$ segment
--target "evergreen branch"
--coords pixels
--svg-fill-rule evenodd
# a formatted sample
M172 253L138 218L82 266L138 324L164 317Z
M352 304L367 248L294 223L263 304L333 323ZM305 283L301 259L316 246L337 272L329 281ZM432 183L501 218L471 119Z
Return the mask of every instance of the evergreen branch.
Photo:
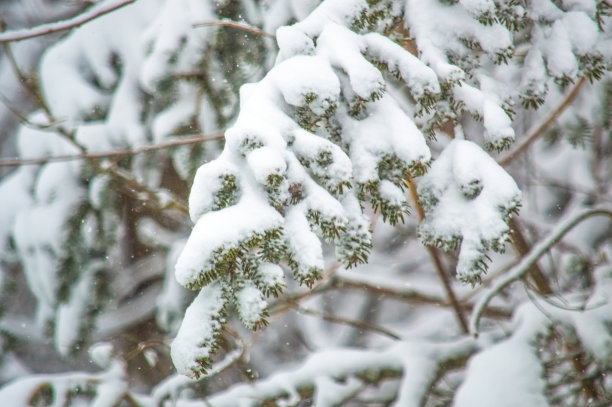
M139 182L130 175L113 165L104 165L94 162L96 171L108 173L114 179L120 182L119 188L121 192L137 200L154 206L157 210L174 209L184 214L189 214L188 205L168 191L164 191L163 195L153 190ZM62 161L87 158L104 158L104 152L89 153L85 147L75 140L74 131L58 125L54 130L78 149L80 153L76 155L69 155L31 159L18 159L0 160L0 167L33 164L42 164L52 161ZM23 73L13 54L8 42L3 43L9 63L15 74L19 79L21 85L43 111L50 123L58 123L41 92L37 81L31 81L29 77ZM223 138L223 132L218 132L210 135L171 140L153 145L146 145L132 150L115 150L108 153L110 157L119 157L172 147L182 143L189 144Z
M97 6L92 7L91 9L76 16L70 19L40 25L32 28L9 31L0 34L0 43L14 42L63 31L69 30L80 26L103 15L107 14L122 7L135 2L137 0L117 0L115 1L109 1Z
M387 329L380 326L362 321L342 317L321 311L299 307L294 307L295 311L299 313L321 317L324 320L330 322L349 326L363 330L381 334L395 340L401 340L401 336Z
M7 166L40 165L51 162L91 159L118 158L134 155L186 145L197 144L209 141L218 140L224 138L224 133L220 130L219 132L203 135L190 136L171 139L163 142L145 145L129 149L121 149L96 152L84 152L80 154L51 156L38 158L26 159L0 159L0 167Z
M505 288L515 281L522 279L534 264L567 233L577 225L587 218L594 216L606 216L612 218L612 208L599 207L601 208L589 208L574 214L559 223L552 232L551 232L530 251L517 265L512 268L484 294L475 306L470 321L470 331L472 335L478 336L479 331L479 323L484 310L490 301Z
M222 329L234 340L235 347L231 352L227 352L224 358L214 364L206 373L201 375L198 379L192 379L186 376L179 374L174 374L167 377L157 384L153 389L151 394L157 405L164 405L163 400L173 399L183 389L221 373L240 361L246 359L247 349L241 336L232 328L225 324Z
M149 205L153 202L157 210L174 209L185 214L189 214L188 205L168 191L164 191L164 195L157 193L135 179L129 174L111 164L102 165L95 162L95 170L101 172L106 172L121 183L119 189L125 194L130 196L139 201L144 201ZM67 155L51 157L45 157L34 159L18 159L0 160L0 167L33 164L42 164L52 161L62 161L87 158L104 158L103 153L89 153L86 148L75 140L74 131L58 126L55 131L78 149L81 153L74 155ZM8 43L3 43L11 67L19 79L22 86L33 99L36 104L42 109L50 123L57 122L41 92L37 82L32 83L19 66L12 52ZM208 136L201 136L194 138L185 138L177 140L172 140L154 145L146 145L132 150L115 150L109 153L109 157L118 157L172 147L178 142L197 143L223 137L223 132L218 132Z
M258 28L244 22L240 22L227 19L221 19L223 20L198 23L193 25L194 28L200 27L211 26L231 27L232 28L248 32L257 35L276 40L276 35L264 31Z
M469 333L467 322L464 311L455 294L449 276L445 270L436 248L429 246L425 246L428 252L434 265L434 267L445 289L448 299L454 310L457 319L464 334ZM425 217L424 210L420 202L417 189L414 181L411 179L407 181L404 181L409 190L420 221L422 221Z
M549 114L544 121L536 125L529 130L527 135L519 145L497 160L498 164L504 166L508 165L516 158L526 150L551 127L566 109L572 104L587 80L584 76L578 82L571 90L559 105L551 112Z

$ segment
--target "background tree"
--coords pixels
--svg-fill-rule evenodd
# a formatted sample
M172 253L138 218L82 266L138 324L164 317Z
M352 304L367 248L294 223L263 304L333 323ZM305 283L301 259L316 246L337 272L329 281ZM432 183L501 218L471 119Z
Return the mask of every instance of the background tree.
M2 167L17 167L0 182L0 257L3 315L0 399L19 405L313 405L606 406L612 402L608 372L612 360L610 234L610 170L612 107L610 4L605 1L369 1L361 0L289 1L109 0L95 3L11 2L1 6L7 31L0 33L3 117L7 130ZM28 28L31 11L41 7L69 20ZM14 142L16 159L8 158Z

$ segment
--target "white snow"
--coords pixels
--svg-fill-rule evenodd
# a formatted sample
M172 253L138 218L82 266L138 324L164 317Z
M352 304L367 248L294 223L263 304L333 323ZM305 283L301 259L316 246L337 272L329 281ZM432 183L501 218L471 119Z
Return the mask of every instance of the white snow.
M193 302L187 309L181 327L171 345L171 355L173 363L179 373L186 375L192 378L196 377L201 367L197 360L202 359L209 359L216 333L221 327L218 319L225 305L225 301L222 287L218 284L212 284L203 288Z
M378 179L377 166L380 159L384 154L395 154L401 159L409 163L417 163L424 165L429 162L431 155L423 136L414 123L397 105L389 94L385 94L381 99L369 105L369 115L362 120L357 121L347 117L344 124L345 136L351 145L350 156L353 166L355 181L363 183Z
M501 208L510 208L519 202L521 194L514 180L486 153L475 144L465 140L454 140L445 149L419 183L419 192L422 198L426 200L433 198L435 202L432 207L425 205L426 217L420 227L420 236L445 241L452 241L456 238L461 238L461 246L457 268L458 279L470 281L474 275L480 273L472 266L477 259L482 259L489 245L503 244L508 237L509 229L502 217Z
M279 64L271 73L272 79L282 94L287 103L294 106L302 106L306 105L305 100L306 96L312 95L316 97L314 101L308 104L315 114L321 115L329 108L330 104L337 103L340 92L340 86L338 78L324 58L313 56L296 56Z
M238 172L238 168L228 161L222 159L218 159L201 166L196 173L189 198L189 207L191 220L195 223L205 214L213 209L215 201L215 196L222 187L222 176L232 176L237 177Z
M265 146L254 150L247 155L247 161L250 169L257 182L263 185L267 184L269 176L275 175L279 176L283 176L287 168L287 165L281 154L273 148Z
M280 214L271 207L253 191L245 191L241 199L237 204L220 211L210 212L203 215L198 219L181 254L178 259L175 270L177 281L185 287L197 281L201 271L212 267L211 256L215 249L226 247L235 247L254 233L261 233L282 227L283 219Z
M284 280L284 274L282 268L276 264L264 262L259 266L257 274L258 278L265 286L269 287L281 284L283 284Z
M241 319L247 327L252 328L262 319L262 312L267 308L267 303L264 299L263 293L252 283L248 283L234 295L237 301L236 305L238 313Z
M317 41L317 54L326 57L331 65L342 70L348 75L352 89L360 98L367 100L371 98L373 94L379 94L385 91L385 82L380 71L362 56L362 51L361 38L356 34L345 27L337 24L328 23L324 28Z
M324 265L322 252L321 243L317 236L311 231L302 206L296 206L287 211L285 218L285 236L289 250L293 255L295 259L300 266L298 272L301 277L306 277L312 269L322 270Z
M535 354L535 349L520 338L513 338L484 350L471 359L467 368L467 376L457 392L453 407L488 407L492 406L507 407L523 406L538 407L548 407L549 405L544 395L546 385L542 377L543 369L540 362Z
M113 344L106 342L94 343L90 348L89 352L91 360L99 366L103 368L110 366L112 359L114 351Z
M415 56L409 53L399 45L391 41L387 38L377 33L370 33L363 36L364 52L375 59L381 61L386 62L390 71L398 71L416 98L421 98L426 92L437 95L440 91L440 86L436 75L434 71Z

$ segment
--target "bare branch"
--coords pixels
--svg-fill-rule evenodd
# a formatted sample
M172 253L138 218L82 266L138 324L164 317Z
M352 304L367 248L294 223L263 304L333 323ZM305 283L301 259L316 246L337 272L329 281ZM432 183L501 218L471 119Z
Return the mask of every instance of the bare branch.
M509 224L511 232L511 240L516 251L521 258L530 252L530 246L523 234L521 225L517 218L514 217L510 219ZM536 262L531 266L528 274L533 280L539 293L546 295L552 294L552 290L549 281Z
M229 27L248 32L257 35L276 40L276 36L270 33L264 31L258 28L243 22L239 22L226 19L222 19L224 20L206 22L195 24L192 27L216 26Z
M498 164L505 166L509 164L517 157L521 154L548 130L567 108L571 105L586 82L586 78L582 77L578 82L571 90L564 99L548 116L544 121L536 125L529 130L527 135L518 146L497 160Z
M456 296L452 287L452 284L448 275L442 264L436 248L429 246L425 246L428 252L434 265L436 271L443 284L448 297L449 301L453 308L463 333L469 333L467 322L463 309ZM407 180L409 181L404 181L409 190L420 221L422 221L425 217L424 211L419 201L419 198L416 186L413 180Z
M28 159L0 159L0 167L7 166L40 165L50 162L69 161L73 160L90 159L117 158L145 153L179 146L203 143L208 141L219 140L224 137L224 133L221 131L205 135L200 135L175 138L158 143L145 145L130 149L121 149L96 152L85 152L80 154L68 155L62 155Z
M492 299L502 290L513 282L523 278L534 263L541 257L567 233L574 227L581 222L586 219L593 216L607 216L612 218L612 208L589 208L574 214L559 223L552 232L539 243L515 266L511 269L490 288L480 299L474 308L470 322L470 331L474 336L478 336L479 322L484 310Z
M397 334L385 328L369 323L357 320L351 319L320 311L301 307L295 307L294 309L299 313L320 317L324 320L330 322L349 326L363 330L374 332L388 337L395 340L401 340L401 337Z
M116 0L114 1L108 1L93 7L89 10L70 19L40 25L32 28L9 31L0 34L0 43L19 41L45 35L68 30L82 25L92 20L136 1L137 0Z
M140 354L148 348L158 346L162 346L167 348L170 346L165 342L161 340L153 339L148 341L139 342L137 346L133 349L122 356L123 360L128 361L134 358Z
M157 210L176 210L186 215L189 214L188 204L167 190L155 191L133 178L132 174L119 168L113 164L104 163L98 167L99 171L107 173L113 179L119 182L118 189L123 193Z

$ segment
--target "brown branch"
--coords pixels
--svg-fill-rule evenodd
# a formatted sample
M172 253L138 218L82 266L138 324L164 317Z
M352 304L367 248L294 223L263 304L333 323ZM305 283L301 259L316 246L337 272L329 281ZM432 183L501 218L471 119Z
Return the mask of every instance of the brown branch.
M297 293L285 295L269 305L268 310L271 315L280 316L299 304L303 300L317 294L330 290L332 287L331 281L337 270L341 267L341 263L335 260L326 270L323 279L317 282L313 288Z
M455 312L456 317L464 334L470 333L464 311L455 294L450 279L443 266L436 248L427 245L426 248L434 265L434 267L444 287L449 301ZM412 179L404 181L409 190L414 206L415 207L420 221L422 221L425 217L424 211L420 203L418 193L414 182Z
M418 305L451 306L449 301L440 297L431 295L412 289L400 288L402 289L396 289L379 285L374 285L364 281L355 281L343 278L335 275L331 282L333 284L327 289L348 289L364 291L382 297L386 297L394 300ZM512 315L512 310L499 307L489 307L486 311L489 318L510 318ZM464 310L471 311L472 305L464 301L460 301Z
M528 135L524 138L520 144L503 156L497 160L498 164L505 166L509 164L527 149L550 128L561 115L573 102L586 82L586 78L582 77L578 82L571 90L564 99L548 116L545 120L528 131Z
M153 339L138 343L136 347L122 356L123 360L128 361L136 357L146 349L152 347L159 346L163 346L169 348L168 344L162 340L157 340Z
M91 9L76 16L70 19L40 25L32 28L9 31L0 34L0 43L14 42L68 30L75 28L101 16L123 7L136 1L137 0L119 0L112 2L107 2L101 5L92 7Z
M308 309L300 307L294 307L295 311L304 314L320 317L324 320L330 322L350 326L356 328L381 334L395 340L401 340L401 337L397 334L387 329L374 324L342 317L332 314L316 310Z
M47 131L51 130L56 124L52 124L42 125L33 123L27 118L25 113L22 112L15 106L12 103L5 95L0 92L0 101L13 115L17 117L18 121L25 126L36 130Z
M403 302L407 302L417 304L448 305L442 297L434 296L423 293L413 289L406 289L396 290L389 287L378 285L373 285L363 281L354 281L337 276L335 276L333 280L330 289L349 289L365 291L376 295L389 297Z
M119 182L118 189L125 194L158 210L176 210L184 214L189 215L189 210L188 206L184 201L177 197L167 190L163 190L159 192L152 190L147 186L134 179L131 174L117 167L113 164L105 163L97 167L99 171L107 173L111 178Z
M510 219L509 225L511 232L511 240L514 247L520 257L524 257L531 251L531 247L527 241L523 234L521 225L516 217ZM548 279L536 262L532 265L530 267L528 271L528 275L534 282L538 292L543 295L549 295L553 293Z
M22 87L32 99L34 103L40 107L45 113L51 122L51 112L43 99L39 91L37 91L37 85L34 81L34 77L25 74L18 64L10 46L7 42L2 45L12 70L19 80Z
M85 148L74 140L74 132L70 131L58 124L58 123L41 93L38 82L34 75L26 75L20 67L13 53L9 43L2 43L3 47L5 51L8 61L14 73L19 79L21 86L31 98L34 103L43 111L49 123L49 128L54 127L54 131L78 148L80 152L85 152Z
M258 28L243 22L239 22L231 20L224 19L224 20L205 22L201 23L193 24L193 27L216 26L229 27L248 32L257 35L276 40L276 35L264 31Z
M80 154L52 156L46 157L27 159L0 159L0 167L7 166L40 165L50 162L55 162L76 160L89 159L118 158L126 156L135 155L179 146L195 144L222 139L225 134L221 131L205 135L191 136L176 138L158 143L145 145L130 149L124 149L110 150L98 152L85 152Z
M527 149L551 127L560 116L573 102L586 82L586 78L582 77L578 82L565 97L561 103L552 111L544 121L528 132L529 133L521 143L515 148L504 156L498 159L498 163L504 166L509 164L517 157ZM522 232L520 224L516 218L512 218L509 223L511 230L512 243L515 249L520 256L524 256L529 252L531 248L524 236ZM535 262L529 269L528 274L535 284L540 293L546 295L552 294L552 290L549 282L545 275Z

